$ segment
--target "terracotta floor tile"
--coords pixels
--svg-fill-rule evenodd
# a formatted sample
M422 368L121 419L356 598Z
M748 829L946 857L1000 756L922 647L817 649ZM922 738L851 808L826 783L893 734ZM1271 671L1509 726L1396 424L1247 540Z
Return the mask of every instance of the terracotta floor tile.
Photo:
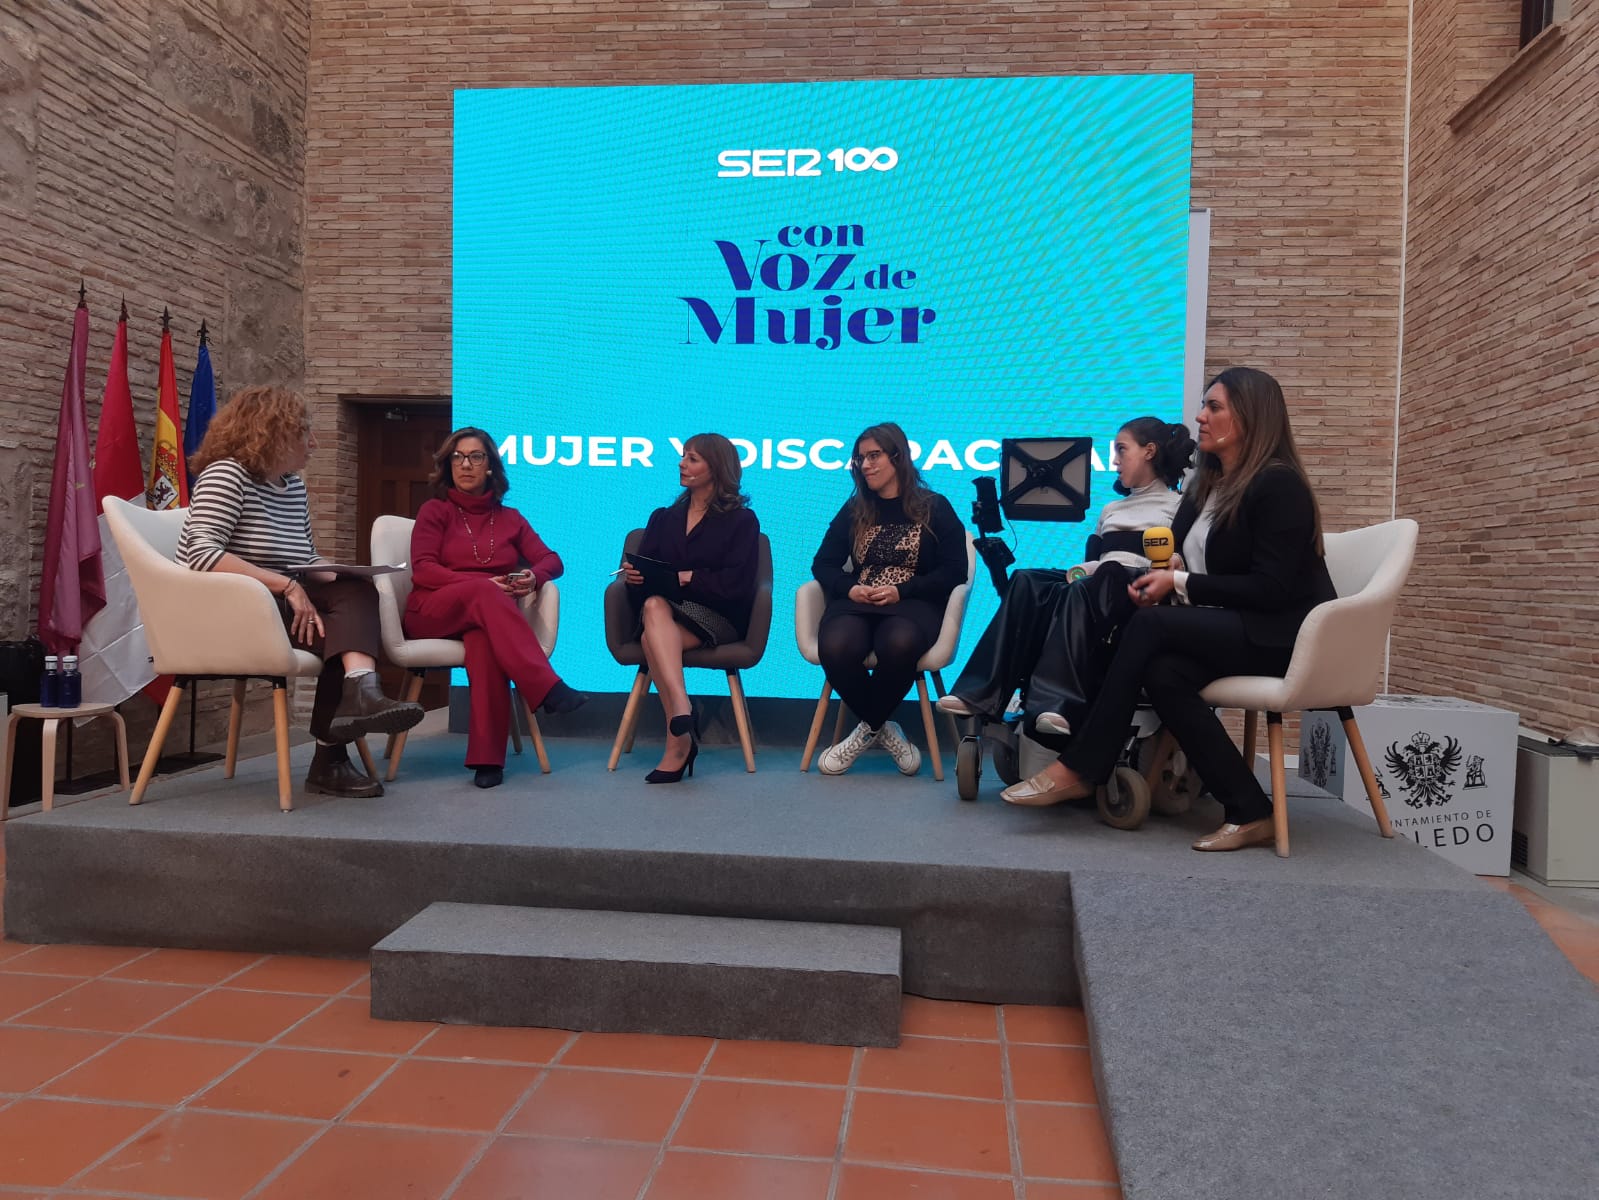
M259 954L216 951L175 949L159 949L110 972L111 978L210 986L218 983L261 959Z
M134 1036L123 1040L55 1082L46 1090L50 1095L172 1106L199 1091L252 1052L249 1047Z
M1098 1100L1089 1051L1075 1047L1010 1044L1008 1048L1014 1097L1018 1100L1046 1101L1097 1104Z
M1529 911L1546 931L1599 932L1599 921L1553 904L1542 904Z
M0 1093L23 1093L31 1091L48 1080L72 1068L114 1041L114 1035L86 1032L34 1029L0 1026Z
M654 1071L693 1074L698 1072L713 1044L710 1038L586 1032L580 1035L576 1043L562 1056L561 1065L598 1067L621 1070Z
M404 1054L416 1048L437 1026L430 1023L381 1021L370 1017L370 1005L366 999L339 998L330 1002L313 1016L295 1028L282 1039L284 1044L390 1055Z
M1095 1185L1065 1184L1028 1180L1026 1186L1027 1200L1122 1200L1121 1190L1116 1187Z
M257 1043L272 1039L296 1022L302 1020L324 1002L318 997L242 992L219 989L204 994L192 1003L168 1016L145 1032L168 1036L218 1039Z
M375 1082L394 1060L380 1056L269 1047L193 1101L193 1107L316 1119L333 1119Z
M33 948L29 954L5 962L1 969L14 972L66 975L84 978L97 976L150 953L147 948L136 948L86 945L43 945Z
M370 970L367 975L350 986L342 994L349 997L370 999L371 989Z
M84 1187L164 1195L203 1196L210 1200L238 1200L319 1129L317 1124L186 1111L172 1114L85 1177Z
M367 961L288 956L274 956L228 981L228 987L245 989L326 995L335 995L368 974Z
M590 1144L583 1142L504 1137L497 1139L454 1194L455 1200L633 1200L647 1177L657 1153L657 1148ZM314 1200L318 1198L285 1194L282 1198L267 1196L261 1200ZM328 1200L348 1200L343 1196Z
M1017 1103L1015 1109L1024 1175L1031 1177L1119 1183L1119 1177L1099 1110L1086 1107Z
M11 959L23 954L30 952L37 948L35 945L7 940L0 940L0 964L7 962Z
M10 1019L79 985L80 981L68 977L16 975L0 974L0 1020Z
M807 1162L747 1156L672 1151L665 1157L644 1197L649 1200L827 1200L832 1168L831 1162Z
M560 1137L636 1141L659 1143L665 1138L694 1081L689 1077L589 1070L563 1070L557 1067L552 1069L506 1127L507 1133Z
M260 1192L257 1200L354 1200L367 1197L388 1200L436 1200L482 1145L483 1139L478 1135L335 1125Z
M1551 930L1551 937L1559 949L1569 957L1590 957L1599 956L1599 928L1591 930L1572 930L1563 928Z
M847 1164L842 1169L836 1200L1014 1200L1014 1187L1010 1178L987 1178L871 1167Z
M443 1026L416 1053L421 1057L460 1060L499 1061L540 1064L548 1062L577 1035L569 1031L537 1028L511 1028L464 1026Z
M19 1186L59 1186L158 1116L155 1110L58 1100L22 1099L5 1110L0 1125L0 1180Z
M1025 1006L1006 1005L1003 1010L1003 1015L1006 1039L1011 1042L1075 1046L1088 1046L1086 1016L1081 1008Z
M916 1037L905 1037L898 1048L869 1048L865 1051L856 1086L867 1088L973 1097L981 1099L1003 1099L1002 1052L997 1043Z
M907 995L904 999L901 1028L903 1034L910 1035L968 1038L994 1041L998 1039L997 1017L998 1007L993 1005L933 1000Z
M27 1023L57 1027L112 1032L132 1032L198 995L201 989L186 986L94 979L48 1002L29 1014Z
M469 1131L492 1132L537 1078L538 1069L531 1066L413 1060L401 1063L346 1119L352 1122L397 1125Z
M860 1092L855 1095L844 1156L847 1161L1007 1175L1011 1170L1008 1134L1004 1104L942 1097Z
M851 1047L751 1041L722 1041L717 1043L706 1071L708 1076L800 1083L818 1083L842 1086L848 1083L855 1053Z
M845 1096L843 1089L715 1080L702 1080L672 1141L673 1147L718 1150L752 1154L831 1158L836 1150Z

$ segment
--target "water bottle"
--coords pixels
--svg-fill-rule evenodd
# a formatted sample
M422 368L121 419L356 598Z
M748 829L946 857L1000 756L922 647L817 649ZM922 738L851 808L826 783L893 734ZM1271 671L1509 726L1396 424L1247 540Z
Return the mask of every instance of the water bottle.
M60 677L58 695L59 706L63 708L75 708L81 705L82 680L79 668L79 658L74 655L67 655L63 661L64 665Z
M45 665L39 688L39 703L41 707L58 708L60 704L59 694L60 674L59 657L52 655L47 655L44 660Z

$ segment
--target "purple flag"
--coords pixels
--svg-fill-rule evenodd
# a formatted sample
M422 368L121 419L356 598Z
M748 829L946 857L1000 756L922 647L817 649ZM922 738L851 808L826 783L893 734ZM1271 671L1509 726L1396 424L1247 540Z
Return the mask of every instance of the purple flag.
M64 380L48 513L44 560L39 603L38 632L49 654L75 653L86 621L106 604L100 540L90 458L85 399L88 315L82 287L75 315L71 348Z

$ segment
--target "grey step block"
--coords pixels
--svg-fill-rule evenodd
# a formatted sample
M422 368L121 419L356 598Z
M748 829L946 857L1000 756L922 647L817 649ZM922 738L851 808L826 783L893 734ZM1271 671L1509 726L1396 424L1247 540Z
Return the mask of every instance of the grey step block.
M379 1019L685 1035L849 1045L898 1045L902 987L900 930L892 928L666 914L521 907L435 902L372 948L371 1012Z

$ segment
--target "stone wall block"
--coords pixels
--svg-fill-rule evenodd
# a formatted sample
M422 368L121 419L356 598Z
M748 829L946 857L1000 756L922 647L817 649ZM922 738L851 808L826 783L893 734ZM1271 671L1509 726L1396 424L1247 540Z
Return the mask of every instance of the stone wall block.
M240 163L232 161L187 131L179 131L176 145L174 215L181 224L232 244L236 248L285 263L300 261L302 251L301 209L292 192Z
M0 205L26 211L33 207L37 138L37 109L40 85L37 41L29 31L12 21L0 19Z
M222 342L227 348L231 386L236 388L264 384L280 384L297 388L304 386L305 352L302 319L303 294L301 288L237 270L229 276L225 330Z

